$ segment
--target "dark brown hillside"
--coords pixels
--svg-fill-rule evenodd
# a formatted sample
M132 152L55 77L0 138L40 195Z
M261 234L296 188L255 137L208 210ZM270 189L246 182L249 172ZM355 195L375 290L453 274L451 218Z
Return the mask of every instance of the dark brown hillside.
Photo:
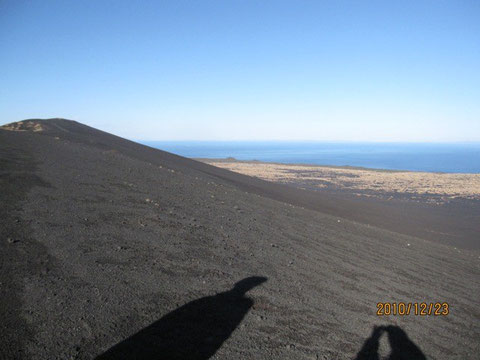
M45 121L32 119L13 124L20 129L33 129L37 134L51 136L96 147L102 150L113 150L153 165L164 166L192 175L200 173L225 184L231 184L240 189L279 201L364 223L408 235L467 249L480 249L480 242L478 236L480 232L480 203L472 201L457 202L447 206L437 206L433 204L417 203L413 204L395 200L385 201L377 199L357 198L340 194L329 194L325 192L314 192L274 183L228 171L200 162L155 149L109 134L74 121L62 119L52 119Z

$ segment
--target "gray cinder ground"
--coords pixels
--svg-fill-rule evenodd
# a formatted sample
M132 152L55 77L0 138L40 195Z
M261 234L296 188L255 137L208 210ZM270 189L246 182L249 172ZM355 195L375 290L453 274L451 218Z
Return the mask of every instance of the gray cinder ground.
M133 359L139 352L142 359L190 358L195 359L368 359L377 355L415 359L476 359L480 351L480 314L478 309L480 269L478 251L461 249L389 231L321 212L321 203L315 211L303 208L295 189L254 179L145 147L71 121L56 119L42 122L43 132L0 130L1 231L0 359ZM377 302L449 302L451 312L446 316L376 316Z

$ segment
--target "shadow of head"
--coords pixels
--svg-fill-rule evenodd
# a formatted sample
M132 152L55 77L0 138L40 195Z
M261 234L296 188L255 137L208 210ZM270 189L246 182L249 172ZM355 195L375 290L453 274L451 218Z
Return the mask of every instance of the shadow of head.
M254 276L253 277L249 277L239 281L235 284L232 290L232 292L236 294L237 295L243 295L250 290L259 285L267 281L267 277Z
M378 353L379 345L379 340L384 333L388 333L388 339L391 350L388 360L426 360L426 357L416 344L410 339L404 330L397 326L390 325L388 326L375 326L370 337L365 341L361 349L354 360L377 360L381 358Z
M390 357L390 359L394 360L398 359L421 360L426 360L425 356L415 343L409 338L404 330L397 326L390 325L383 328L388 334L389 343L392 350Z

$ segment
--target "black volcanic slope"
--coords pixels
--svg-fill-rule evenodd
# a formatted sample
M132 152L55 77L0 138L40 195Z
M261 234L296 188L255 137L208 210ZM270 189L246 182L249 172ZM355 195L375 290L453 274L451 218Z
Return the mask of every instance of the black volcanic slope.
M376 359L378 355L398 359L476 359L480 351L480 284L480 252L463 250L348 220L363 208L361 201L353 208L339 200L332 212L333 198L324 201L312 193L254 179L154 149L146 147L72 121L53 119L26 121L0 130L0 250L0 359ZM448 302L448 316L376 316L377 302Z

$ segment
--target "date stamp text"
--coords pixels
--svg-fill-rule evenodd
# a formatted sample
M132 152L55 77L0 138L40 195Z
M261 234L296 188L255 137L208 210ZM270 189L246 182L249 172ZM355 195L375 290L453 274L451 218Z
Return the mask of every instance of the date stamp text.
M397 302L378 302L377 305L377 316L405 316L409 315L424 316L444 316L448 315L450 311L449 304L445 302L442 303L438 302L432 303L420 302L422 303L415 302L411 303Z

